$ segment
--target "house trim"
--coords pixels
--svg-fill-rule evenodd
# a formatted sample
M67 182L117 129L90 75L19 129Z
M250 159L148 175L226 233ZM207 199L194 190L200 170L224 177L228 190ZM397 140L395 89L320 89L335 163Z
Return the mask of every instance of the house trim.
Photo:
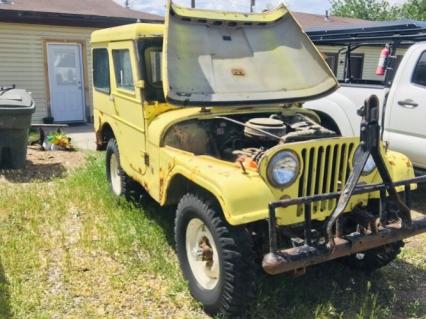
M8 10L0 9L0 22L19 23L38 24L62 26L72 26L100 28L104 28L121 25L134 23L138 21L140 22L155 23L164 23L161 19L156 20L154 19L143 19L120 17L113 17L90 15L85 15L61 13L31 11L15 10Z

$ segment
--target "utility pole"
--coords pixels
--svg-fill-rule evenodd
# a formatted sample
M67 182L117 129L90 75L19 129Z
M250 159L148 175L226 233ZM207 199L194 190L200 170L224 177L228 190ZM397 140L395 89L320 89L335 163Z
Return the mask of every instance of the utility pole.
M249 0L251 1L250 8L250 12L253 13L254 12L254 8L256 4L256 0Z
M195 8L195 0L191 0L191 8Z
M128 8L129 8L129 0L125 0L125 7Z

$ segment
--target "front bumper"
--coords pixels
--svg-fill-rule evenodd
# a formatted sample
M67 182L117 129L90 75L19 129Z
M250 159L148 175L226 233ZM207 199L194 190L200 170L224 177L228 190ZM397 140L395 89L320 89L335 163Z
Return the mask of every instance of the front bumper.
M398 221L389 223L383 223L386 219L385 212L380 210L380 215L377 220L378 227L365 233L361 234L357 232L346 235L335 236L320 244L313 242L311 236L312 232L311 221L311 212L310 208L312 203L324 200L338 198L343 194L339 192L320 195L316 195L307 197L285 200L270 203L269 208L269 244L270 252L264 256L262 266L267 273L273 275L281 273L300 270L313 265L362 252L389 244L410 237L426 232L426 215L412 221L410 211L410 216L403 216ZM288 207L294 205L305 205L304 240L304 245L287 249L279 249L277 242L277 224L275 210L280 207ZM391 187L405 186L405 201L407 206L411 207L411 185L426 182L426 176L421 176L416 178L395 183L392 185L378 184L370 185L361 185L356 187L352 194L360 194L380 191L384 198L386 195L386 191Z

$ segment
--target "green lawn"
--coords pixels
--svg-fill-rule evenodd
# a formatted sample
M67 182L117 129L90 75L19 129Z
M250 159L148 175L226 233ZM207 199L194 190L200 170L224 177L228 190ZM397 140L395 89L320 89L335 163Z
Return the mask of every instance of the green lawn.
M147 197L138 205L116 200L109 194L104 173L103 161L100 155L89 155L88 165L65 178L27 184L11 183L0 183L0 317L5 318L130 318L152 317L202 318L206 316L198 305L190 296L179 269L173 247L173 213L169 210L160 208ZM259 318L426 318L426 235L411 241L404 250L399 260L373 275L367 275L352 271L337 263L331 263L310 269L306 276L295 278L286 276L268 277L259 273L259 293L257 301L246 313Z

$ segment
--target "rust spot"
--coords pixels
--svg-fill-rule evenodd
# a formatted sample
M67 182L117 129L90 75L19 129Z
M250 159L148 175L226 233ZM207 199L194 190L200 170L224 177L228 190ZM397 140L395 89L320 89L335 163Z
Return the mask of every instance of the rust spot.
M144 189L148 192L149 192L149 186L147 182L145 181L144 180L143 185Z
M391 166L396 166L396 163L392 160L390 160L389 163Z
M245 76L246 74L244 70L240 68L233 68L232 70L232 74L235 76Z

